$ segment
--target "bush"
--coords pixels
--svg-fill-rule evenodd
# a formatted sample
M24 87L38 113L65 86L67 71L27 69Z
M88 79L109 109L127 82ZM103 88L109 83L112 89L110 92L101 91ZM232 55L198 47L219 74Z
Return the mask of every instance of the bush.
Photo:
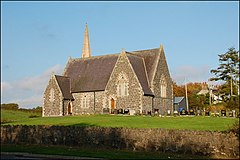
M228 131L234 133L239 139L240 127L239 129L239 124L238 120L236 121L235 122L232 126L229 127Z
M1 124L4 124L14 122L14 120L5 119L1 119Z
M18 104L12 103L8 103L10 104L1 104L1 109L12 110L18 110L19 108Z
M34 118L41 117L39 115L30 115L29 118Z

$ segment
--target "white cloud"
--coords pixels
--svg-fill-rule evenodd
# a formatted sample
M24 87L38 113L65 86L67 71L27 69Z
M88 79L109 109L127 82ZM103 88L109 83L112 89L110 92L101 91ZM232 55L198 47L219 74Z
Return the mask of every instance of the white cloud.
M63 70L63 67L59 65L54 65L56 66L51 67L41 74L36 76L31 77L27 77L17 80L9 82L5 81L1 82L2 92L2 103L15 103L19 104L19 107L24 108L30 108L38 106L42 106L43 102L43 94L52 73L53 74L62 74Z
M173 80L179 84L184 84L186 78L186 82L207 82L208 80L211 76L209 66L204 65L204 66L197 67L189 66L183 66L175 69L172 75Z
M3 81L2 83L1 81L1 86L2 92L4 90L8 90L12 88L11 84L5 81Z

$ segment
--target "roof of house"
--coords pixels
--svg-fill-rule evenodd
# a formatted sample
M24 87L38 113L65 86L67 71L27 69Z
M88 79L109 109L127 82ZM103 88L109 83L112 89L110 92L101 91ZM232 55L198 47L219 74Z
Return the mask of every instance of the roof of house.
M63 95L64 99L74 99L70 91L70 78L68 77L55 75L55 77L60 88Z
M99 56L95 56L87 58L82 58L70 59L65 69L64 76L70 77L71 81L71 92L79 92L94 91L98 91L105 90L108 81L119 56L119 54L108 54L110 55ZM157 57L159 53L159 48L156 49L144 50L139 51L125 52L139 81L142 87L143 91L145 95L153 95L149 85L153 78L155 69L157 64Z
M174 101L173 99L174 104L179 103L186 97L174 97Z

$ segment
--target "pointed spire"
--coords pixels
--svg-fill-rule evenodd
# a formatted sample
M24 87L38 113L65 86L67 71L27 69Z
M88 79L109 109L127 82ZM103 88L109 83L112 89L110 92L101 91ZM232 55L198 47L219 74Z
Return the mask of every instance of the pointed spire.
M122 48L122 52L120 53L125 54L126 53L125 50L125 48Z
M120 56L121 55L122 56L126 56L126 53L125 48L122 48Z
M164 52L164 48L162 44L160 44L160 53Z
M87 22L86 25L84 36L84 39L82 51L82 58L91 57L90 42L89 38L88 27Z

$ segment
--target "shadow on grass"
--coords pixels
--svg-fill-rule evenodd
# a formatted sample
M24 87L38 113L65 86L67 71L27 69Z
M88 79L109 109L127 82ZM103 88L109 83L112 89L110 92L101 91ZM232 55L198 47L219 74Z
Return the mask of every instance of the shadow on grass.
M34 145L59 146L79 147L86 148L112 150L112 149L119 150L125 150L137 152L141 151L146 152L162 152L178 154L182 153L187 154L198 155L211 156L212 149L210 143L205 143L205 141L196 141L196 132L192 131L184 131L172 130L150 129L137 129L121 128L99 127L92 124L86 123L73 124L75 125L65 126L1 126L1 144L15 144ZM206 133L206 135L210 135L213 133ZM238 157L240 151L236 152ZM190 136L186 137L186 134ZM195 134L195 136L190 134Z

